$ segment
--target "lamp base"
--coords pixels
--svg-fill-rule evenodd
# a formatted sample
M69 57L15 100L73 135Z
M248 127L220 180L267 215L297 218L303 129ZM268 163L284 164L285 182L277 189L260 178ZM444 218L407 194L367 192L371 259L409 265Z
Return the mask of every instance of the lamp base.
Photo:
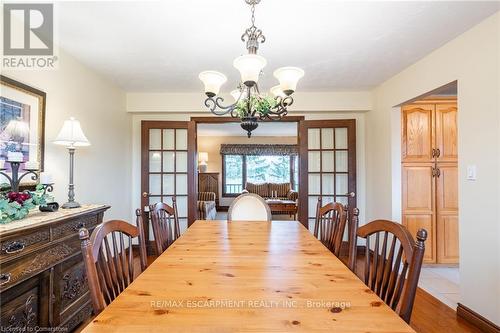
M207 171L207 165L205 164L200 164L199 167L199 172L202 173L206 173Z
M64 209L68 209L77 208L81 207L81 206L78 202L74 201L70 202L67 202L62 205L63 210Z

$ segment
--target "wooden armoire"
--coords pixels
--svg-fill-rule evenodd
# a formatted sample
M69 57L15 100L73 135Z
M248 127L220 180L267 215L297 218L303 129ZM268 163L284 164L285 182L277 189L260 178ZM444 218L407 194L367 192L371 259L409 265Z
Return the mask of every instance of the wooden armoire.
M425 228L428 232L424 262L450 264L458 263L459 257L458 193L457 105L456 99L436 100L425 100L402 106L402 215L403 223L414 236L419 228Z

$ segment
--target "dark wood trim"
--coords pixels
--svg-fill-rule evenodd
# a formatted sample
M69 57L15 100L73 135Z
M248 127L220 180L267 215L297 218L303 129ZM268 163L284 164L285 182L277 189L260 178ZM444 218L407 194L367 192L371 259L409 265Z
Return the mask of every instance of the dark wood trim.
M218 211L223 212L227 212L229 210L229 206L219 206L218 209Z
M193 121L188 121L188 144L187 142L188 149L188 159L187 163L188 171L188 228L197 218L197 213L198 183L197 160L197 124Z
M475 326L479 328L482 332L487 333L496 333L500 332L500 326L497 325L476 312L467 307L460 303L458 303L457 310L457 316L465 320Z
M226 117L210 116L208 117L191 117L191 121L195 121L197 123L232 123L236 122L236 123L240 122L240 118ZM279 121L284 122L298 122L303 120L306 118L303 116L286 116ZM271 122L271 120L260 120L266 122Z

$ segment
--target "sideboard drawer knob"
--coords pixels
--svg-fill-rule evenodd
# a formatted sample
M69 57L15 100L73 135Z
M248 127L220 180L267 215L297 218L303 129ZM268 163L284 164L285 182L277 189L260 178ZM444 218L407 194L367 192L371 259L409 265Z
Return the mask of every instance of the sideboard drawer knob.
M0 276L0 285L3 285L9 282L11 278L11 273L1 273Z
M5 253L10 254L12 254L20 252L24 250L25 246L26 245L22 242L16 241L13 242L8 244L5 248Z

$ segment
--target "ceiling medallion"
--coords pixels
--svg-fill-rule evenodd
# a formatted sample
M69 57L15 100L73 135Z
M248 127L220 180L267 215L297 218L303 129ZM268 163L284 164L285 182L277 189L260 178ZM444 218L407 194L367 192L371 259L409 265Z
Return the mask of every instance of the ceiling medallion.
M304 71L296 67L284 67L276 69L273 74L279 80L279 85L272 87L268 95L261 94L258 85L258 80L267 62L264 57L257 55L259 44L264 43L266 39L261 30L255 26L255 6L262 0L245 0L251 7L251 26L241 35L241 40L246 43L248 54L237 57L233 62L233 66L240 72L241 80L236 90L231 91L231 95L234 99L235 103L225 106L223 105L224 99L218 95L221 87L228 79L225 75L216 71L204 71L199 74L199 78L204 84L206 97L205 106L214 114L220 116L228 114L235 118L241 118L241 127L246 131L249 139L253 130L257 128L259 120L279 120L287 114L287 107L293 104L292 94L296 89L298 80L304 76Z

